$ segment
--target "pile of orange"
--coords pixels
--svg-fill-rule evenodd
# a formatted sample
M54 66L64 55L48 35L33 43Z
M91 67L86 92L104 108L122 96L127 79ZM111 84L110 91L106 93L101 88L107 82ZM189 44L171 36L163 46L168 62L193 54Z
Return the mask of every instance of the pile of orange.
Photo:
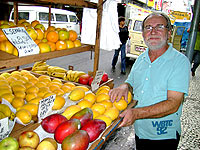
M2 30L3 28L20 27L24 27L27 31L30 36L40 48L40 53L44 53L53 51L58 50L63 50L81 46L81 42L77 38L77 34L75 31L71 30L67 31L67 29L63 28L56 28L53 26L49 26L46 30L45 28L39 21L35 20L30 23L25 20L26 19L21 19L22 20L19 20L17 26L15 23L2 20L0 22L0 50L4 51L11 54L18 56L18 51L7 39Z

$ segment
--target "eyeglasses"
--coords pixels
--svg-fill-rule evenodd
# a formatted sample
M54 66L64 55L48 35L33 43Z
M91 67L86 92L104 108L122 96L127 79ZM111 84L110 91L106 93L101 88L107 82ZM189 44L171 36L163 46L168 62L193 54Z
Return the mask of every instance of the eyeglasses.
M144 27L144 31L148 31L148 32L153 30L154 29L157 31L162 31L166 28L167 28L169 27L162 25L164 24L159 24L154 27L153 27L149 25L148 25Z

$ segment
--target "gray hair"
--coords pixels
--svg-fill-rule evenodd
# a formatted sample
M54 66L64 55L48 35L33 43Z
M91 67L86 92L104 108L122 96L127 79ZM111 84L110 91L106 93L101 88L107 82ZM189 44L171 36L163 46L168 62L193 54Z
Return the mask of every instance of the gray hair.
M172 28L171 22L169 18L166 14L159 12L154 12L150 14L143 20L142 25L142 32L144 29L144 23L149 17L154 16L162 16L164 19L165 17L165 19L167 23L166 28L170 31Z

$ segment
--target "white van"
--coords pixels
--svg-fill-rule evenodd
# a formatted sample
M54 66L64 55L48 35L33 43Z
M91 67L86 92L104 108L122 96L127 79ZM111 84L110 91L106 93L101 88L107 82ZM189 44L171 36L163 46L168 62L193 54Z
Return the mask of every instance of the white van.
M51 25L56 27L57 28L66 28L69 30L74 30L76 31L79 36L80 34L80 24L77 17L75 13L70 11L60 9L52 8L51 9ZM18 6L18 19L25 19L29 22L31 22L35 20L37 20L47 28L48 27L49 9L48 7L34 6ZM10 18L9 21L14 21L14 10L13 8L10 14Z

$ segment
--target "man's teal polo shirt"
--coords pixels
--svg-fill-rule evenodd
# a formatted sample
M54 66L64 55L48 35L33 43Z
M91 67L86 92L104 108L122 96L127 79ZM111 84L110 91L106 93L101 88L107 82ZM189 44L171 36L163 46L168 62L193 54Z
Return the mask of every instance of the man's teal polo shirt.
M132 68L127 80L125 82L130 84L133 88L134 99L139 101L136 107L143 107L152 105L158 103L162 101L167 100L167 90L176 91L184 93L188 95L190 75L190 63L187 57L173 48L170 43L168 50L161 56L151 63L148 53L148 49L138 57ZM180 135L181 131L180 118L182 110L182 104L177 112L161 118L149 119L144 119L136 120L134 124L136 134L139 138L144 139L160 140L161 139L176 139L176 131L178 131Z

